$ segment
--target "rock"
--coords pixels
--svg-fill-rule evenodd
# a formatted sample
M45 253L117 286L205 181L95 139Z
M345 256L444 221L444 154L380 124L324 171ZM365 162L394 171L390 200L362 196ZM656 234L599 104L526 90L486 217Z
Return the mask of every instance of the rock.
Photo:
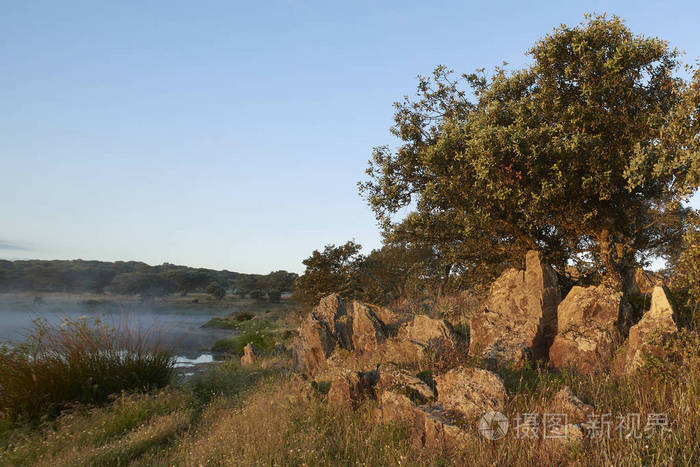
M437 388L438 400L445 409L459 413L462 417L471 418L480 416L489 411L503 411L506 396L506 392L503 382L499 376L492 372L483 369L467 367L460 367L451 370L446 373L435 378Z
M384 424L402 422L407 422L413 427L416 425L414 420L417 414L415 410L417 408L408 396L397 391L387 390L381 393L378 415L380 422Z
M291 349L294 357L294 369L308 376L312 376L322 369L337 364L334 359L328 360L336 348L352 351L363 358L363 364L394 361L403 363L407 357L410 363L416 361L416 355L421 355L414 344L409 345L397 339L388 339L386 323L391 323L392 333L401 322L399 316L388 309L355 301L351 303L345 302L335 293L323 298L319 303L303 321L298 331L298 337L294 342ZM395 340L394 345L385 346L388 340Z
M528 359L546 358L549 346L556 332L557 307L560 301L560 295L557 277L551 266L542 263L538 251L529 251L526 256L526 270L508 269L492 284L489 295L482 310L473 317L470 323L470 353L480 355L491 362L521 364Z
M293 348L295 369L303 374L312 375L325 366L326 360L330 355L336 346L336 340L325 322L320 321L314 317L312 312L302 323L299 333L300 334Z
M377 350L382 343L386 340L386 337L383 326L370 307L362 303L355 301L353 304L352 327L352 346L355 351L361 353L365 353Z
M248 366L254 364L260 354L252 343L248 343L243 350L243 355L240 360L241 366Z
M445 321L441 319L434 319L424 315L416 315L413 319L403 324L400 328L397 337L401 339L416 343L422 346L426 346L431 340L442 340L453 343L455 342L456 338L451 326Z
M453 421L445 410L439 405L423 406L417 408L423 412L423 429L422 446L431 449L442 449L450 447L455 447L463 444L467 441L469 437L467 433L457 425Z
M664 286L664 278L659 274L639 268L635 270L631 270L628 274L625 281L625 287L626 285L625 294L628 296L639 294L646 294L651 293L656 286Z
M445 410L439 405L425 406L415 406L407 396L394 391L386 391L381 395L378 417L382 423L390 423L405 424L409 426L414 444L417 448L443 448L451 446L457 446L467 441L468 435L451 420Z
M571 368L583 373L591 373L604 369L609 361L616 341L619 337L618 325L620 320L622 293L603 286L580 287L575 285L558 307L558 332L549 351L550 361L555 368Z
M322 298L317 306L311 312L314 317L318 320L325 323L329 329L334 329L334 324L336 319L346 314L346 307L345 302L341 299L339 295L334 293Z
M644 364L644 354L653 354L660 350L653 341L654 337L677 333L678 329L674 316L674 310L668 298L664 287L658 286L653 288L650 308L638 323L630 328L625 359L624 372L630 374L636 371Z
M379 371L374 371L362 372L346 371L334 378L331 384L327 397L329 405L339 408L350 409L355 409L367 398L375 398L375 393L374 389L379 380Z
M313 309L311 314L319 321L325 324L341 348L352 349L352 324L351 307L342 300L338 294L331 294L321 299L318 305Z
M591 406L583 402L573 394L568 386L565 386L559 391L555 395L548 413L557 414L566 414L568 423L578 423L586 421L589 415L593 414L594 408Z
M377 318L382 322L385 327L393 327L400 323L401 319L401 315L394 312L388 308L379 306L372 306L372 310Z
M403 339L396 337L387 339L378 353L378 357L381 362L397 364L415 364L421 361L424 357L426 347L416 342Z
M435 391L422 380L407 371L390 366L385 366L380 369L378 386L379 390L391 390L399 392L407 396L415 403L422 404L429 402L435 398Z

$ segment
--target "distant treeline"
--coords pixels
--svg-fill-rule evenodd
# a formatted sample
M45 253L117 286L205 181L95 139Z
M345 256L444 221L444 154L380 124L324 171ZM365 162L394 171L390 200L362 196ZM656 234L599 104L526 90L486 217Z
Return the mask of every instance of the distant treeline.
M225 270L217 270L180 266L167 263L157 266L152 266L141 262L129 261L108 262L76 260L38 260L16 261L0 260L0 292L19 291L54 292L68 292L72 293L91 292L101 293L106 292L122 294L159 296L174 293L186 294L218 288L240 296L292 292L297 274L284 271L272 272L266 275L237 273Z

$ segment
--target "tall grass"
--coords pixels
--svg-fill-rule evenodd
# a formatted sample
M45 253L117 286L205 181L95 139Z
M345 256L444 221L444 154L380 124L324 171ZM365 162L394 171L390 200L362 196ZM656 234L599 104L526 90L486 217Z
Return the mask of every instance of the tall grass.
M97 404L106 402L112 395L125 391L158 388L167 384L172 374L174 359L170 352L158 346L148 334L132 333L127 322L117 326L109 326L97 320L82 319L74 320L64 320L60 325L52 326L44 319L35 320L25 343L12 348L6 346L0 349L0 412L6 419L15 420L24 419L29 420L56 416L60 411L77 403Z

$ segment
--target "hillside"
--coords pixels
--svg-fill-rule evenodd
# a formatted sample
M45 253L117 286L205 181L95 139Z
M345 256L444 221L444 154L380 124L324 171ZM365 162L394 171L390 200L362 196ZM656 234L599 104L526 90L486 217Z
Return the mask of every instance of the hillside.
M141 262L129 261L108 262L77 260L21 260L14 261L0 260L0 292L22 291L82 293L86 292L99 293L108 292L130 295L163 295L177 292L183 294L196 291L204 291L209 284L215 283L226 289L232 289L244 295L255 290L288 292L293 290L296 274L278 271L265 275L251 274L174 265L169 263L153 266Z

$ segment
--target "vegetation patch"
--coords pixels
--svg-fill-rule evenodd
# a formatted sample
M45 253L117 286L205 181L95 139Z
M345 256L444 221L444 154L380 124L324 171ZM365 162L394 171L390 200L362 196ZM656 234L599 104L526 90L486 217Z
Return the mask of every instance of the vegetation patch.
M81 319L76 321L64 320L59 327L53 327L43 320L36 320L25 344L12 348L0 347L0 373L2 377L0 388L0 414L13 420L56 416L62 410L76 403L100 404L108 401L111 396L125 390L145 390L163 387L170 381L174 363L173 356L166 350L147 344L148 336L132 335L126 328L118 329L107 326L96 320Z

